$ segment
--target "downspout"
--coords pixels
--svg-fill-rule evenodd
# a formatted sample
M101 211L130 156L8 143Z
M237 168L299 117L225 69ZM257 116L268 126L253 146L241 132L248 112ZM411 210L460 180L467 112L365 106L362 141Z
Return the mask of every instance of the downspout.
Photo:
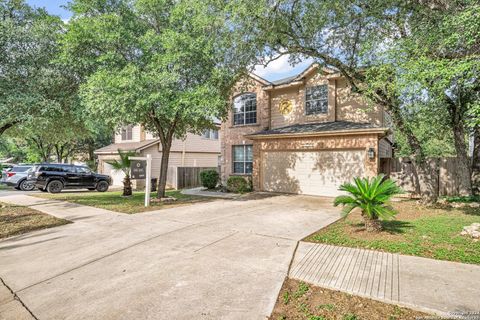
M270 130L272 126L272 119L271 114L272 116L271 103L271 92L269 91L267 91L268 97L268 128L266 129Z
M334 95L334 121L336 122L338 120L337 115L337 93L338 95L337 88L337 81L338 80L334 79L334 88L335 86Z
M186 138L183 142L182 153L182 167L186 166L185 165L185 161L186 149Z

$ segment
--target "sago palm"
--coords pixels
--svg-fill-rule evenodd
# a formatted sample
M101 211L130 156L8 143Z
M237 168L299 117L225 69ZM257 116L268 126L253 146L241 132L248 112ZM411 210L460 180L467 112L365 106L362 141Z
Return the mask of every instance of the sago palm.
M393 218L397 212L389 205L389 201L392 196L402 193L402 191L392 179L384 179L384 175L380 175L372 178L354 178L354 183L345 183L340 186L339 190L347 192L349 195L342 195L335 198L334 202L334 206L343 205L342 213L347 216L353 209L358 208L361 210L365 223L365 227L367 231L380 231L382 227L379 219L386 220Z
M105 161L112 166L113 170L118 171L122 171L125 175L123 182L123 192L122 196L132 196L132 186L130 178L130 172L131 162L130 157L137 155L134 152L128 151L125 152L118 148L118 153L121 159L117 160Z

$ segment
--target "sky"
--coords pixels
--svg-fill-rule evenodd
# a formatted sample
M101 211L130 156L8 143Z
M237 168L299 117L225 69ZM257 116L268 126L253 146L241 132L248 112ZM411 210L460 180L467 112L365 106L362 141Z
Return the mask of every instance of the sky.
M65 6L69 1L63 0L26 0L27 3L31 6L39 8L44 8L51 14L57 15L61 17L64 21L69 21L67 20L71 17L71 13L67 10L61 7L61 6Z
M288 56L284 56L270 63L267 67L257 66L254 71L257 75L270 81L276 80L298 74L308 67L312 61L308 60L294 66L291 66L288 61ZM64 21L68 21L72 14L69 11L61 7L65 5L70 1L64 0L25 0L28 4L34 7L41 7L46 9L51 14L60 16Z

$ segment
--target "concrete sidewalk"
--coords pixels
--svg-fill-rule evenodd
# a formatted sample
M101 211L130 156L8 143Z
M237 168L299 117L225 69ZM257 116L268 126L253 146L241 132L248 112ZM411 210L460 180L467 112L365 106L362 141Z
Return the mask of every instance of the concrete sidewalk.
M220 198L229 199L233 199L241 197L241 194L230 193L217 191L209 190L205 188L201 187L196 187L198 188L185 189L181 191L182 194L209 197Z
M450 312L480 312L480 266L415 257L369 250L343 247L329 245L300 242L293 261L289 276L316 285L391 303L399 304L419 310L445 315Z
M339 218L339 210L331 206L331 199L300 196L282 196L257 200L235 201L223 200L178 207L134 215L121 214L105 210L64 202L44 200L23 195L0 194L0 201L31 206L40 211L73 221L74 223L17 236L0 241L0 277L19 299L0 302L0 313L6 308L19 307L18 303L25 305L37 319L250 319L264 319L270 315L285 277L298 240Z

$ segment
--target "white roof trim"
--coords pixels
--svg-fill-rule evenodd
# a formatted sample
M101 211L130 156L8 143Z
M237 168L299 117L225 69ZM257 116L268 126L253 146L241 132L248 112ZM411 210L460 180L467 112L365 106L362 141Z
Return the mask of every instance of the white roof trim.
M251 71L248 75L255 80L265 85L271 85L272 83L265 79L259 76L252 72Z

